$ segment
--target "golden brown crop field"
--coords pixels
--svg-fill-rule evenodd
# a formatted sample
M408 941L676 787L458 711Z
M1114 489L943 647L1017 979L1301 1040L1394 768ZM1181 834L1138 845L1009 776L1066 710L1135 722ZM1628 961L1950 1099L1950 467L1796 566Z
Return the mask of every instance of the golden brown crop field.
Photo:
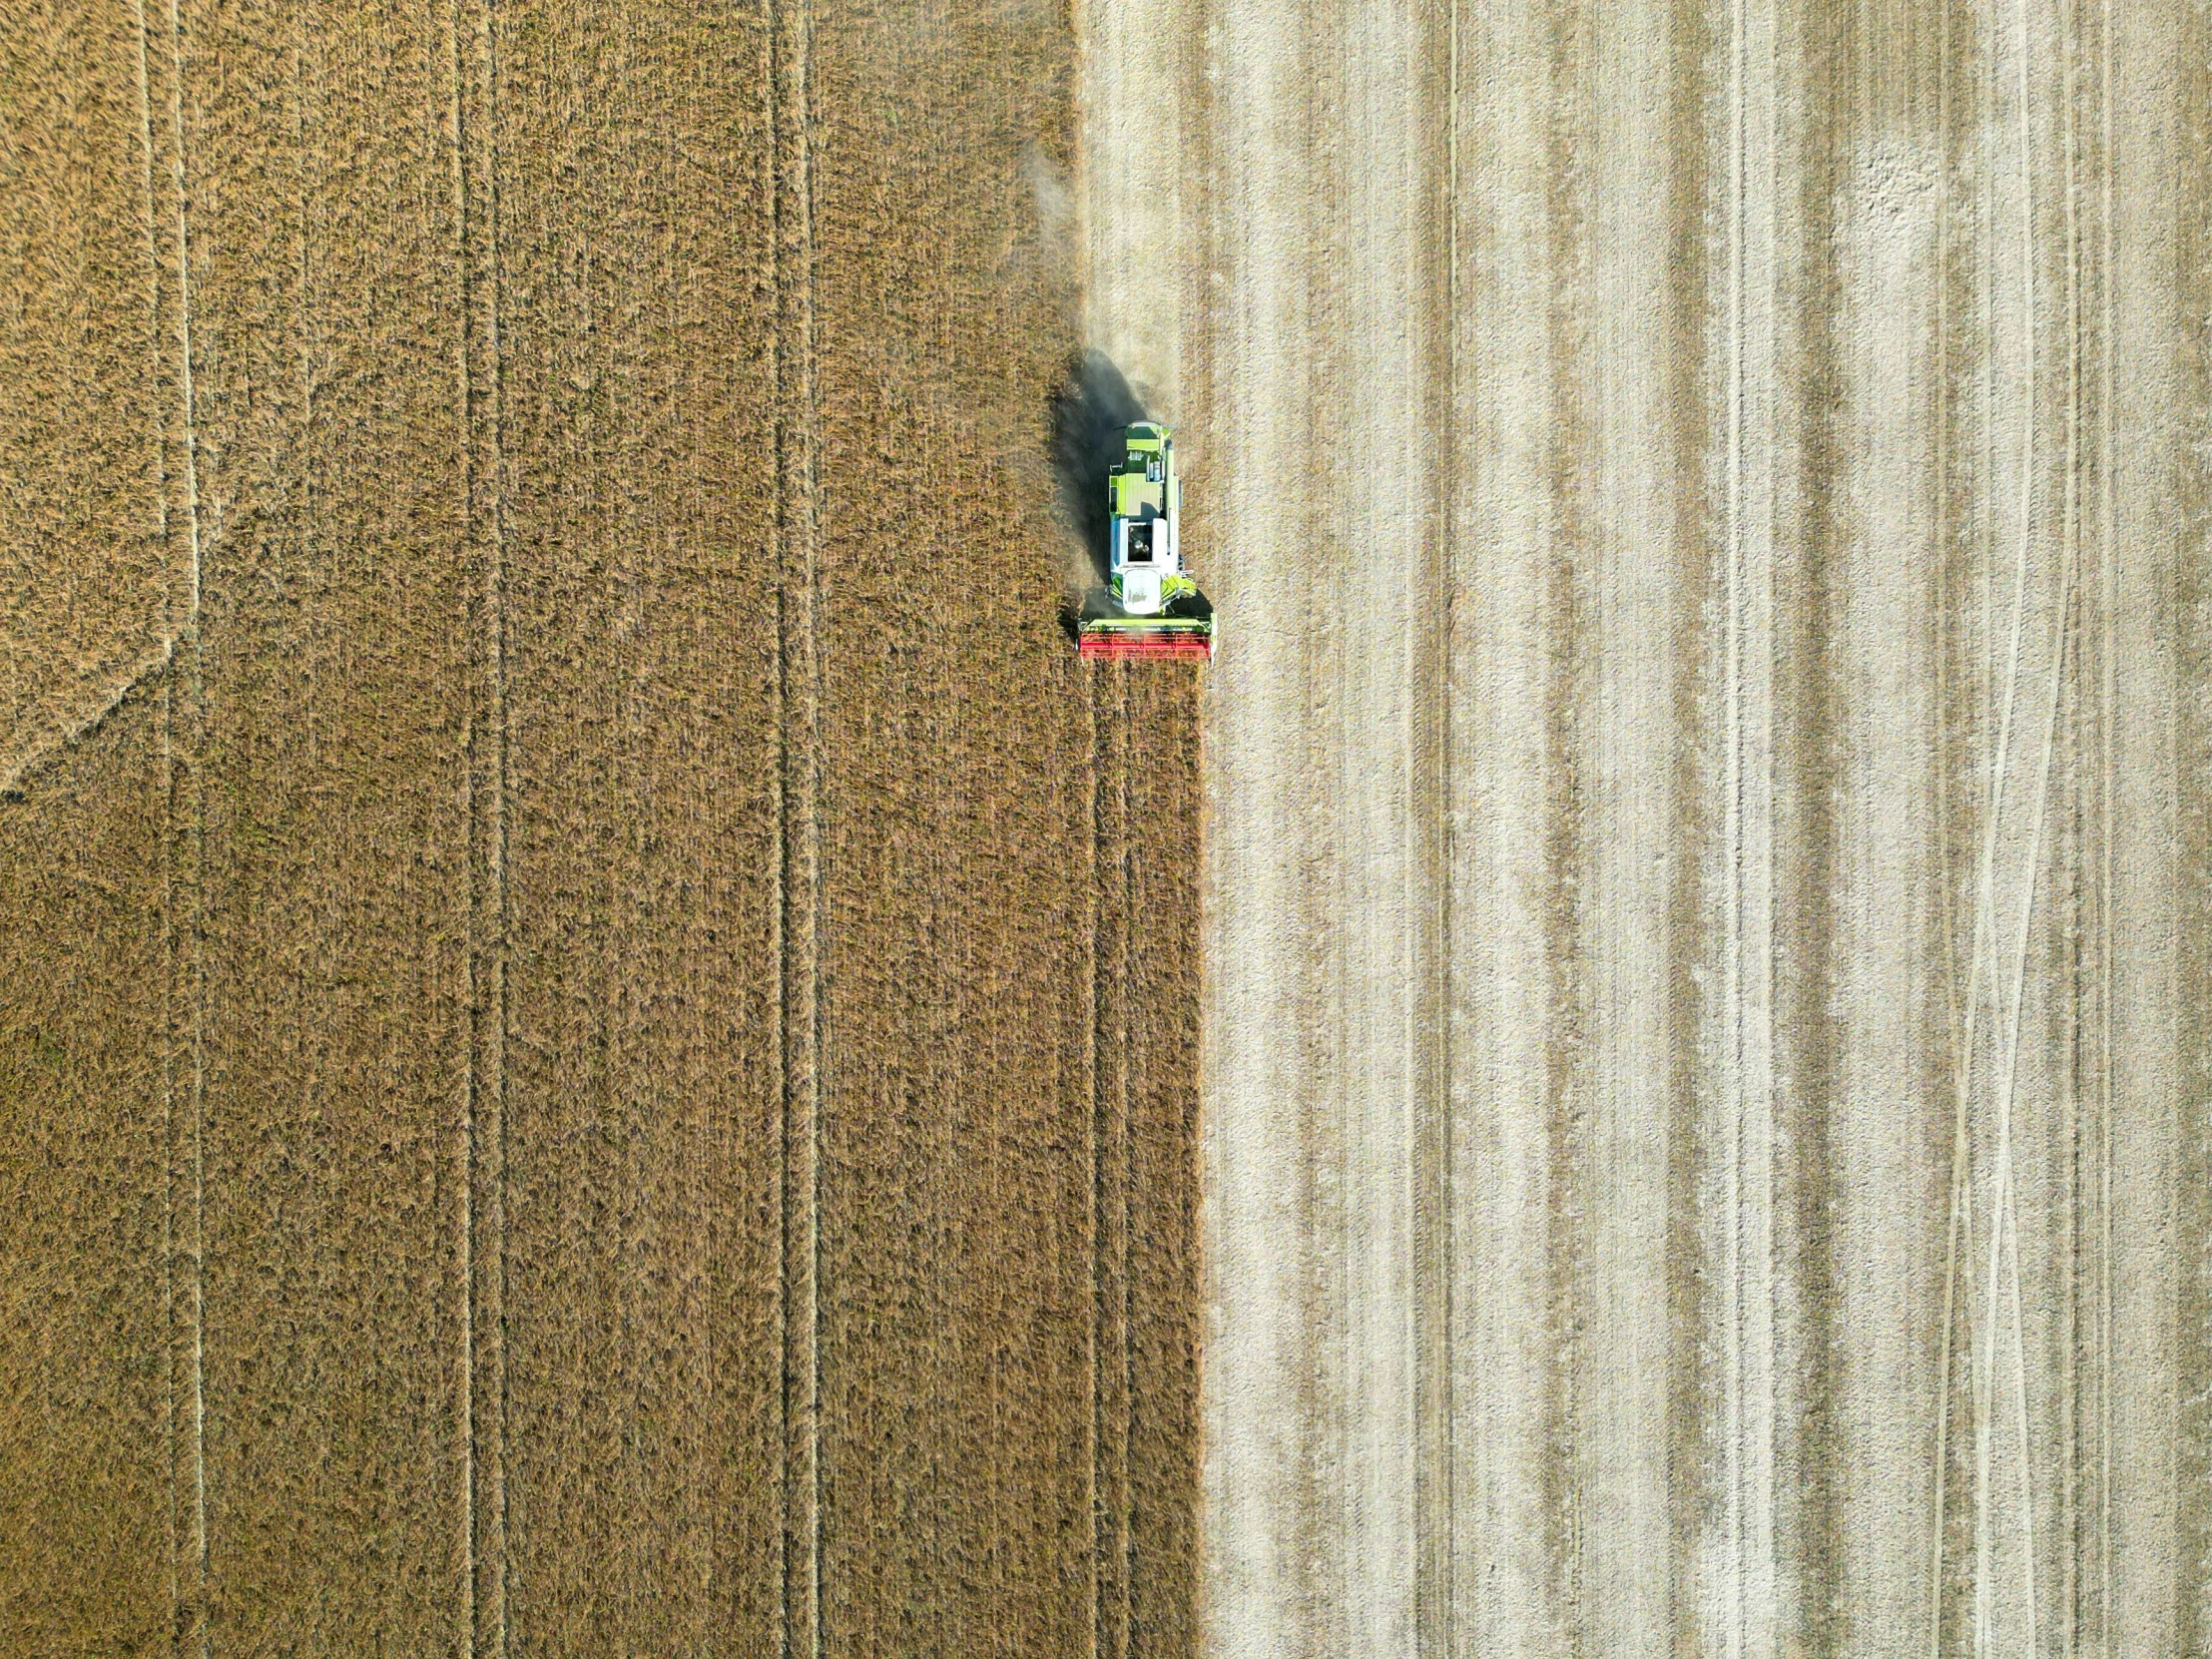
M14 7L0 23L0 1652L978 1654L1187 1651L1196 1581L1197 692L1190 677L1080 668L1057 619L1070 545L1050 439L1077 342L1073 29L1050 6L405 0L375 10L261 0L74 0Z
M0 25L0 1651L1497 1659L2203 1659L2212 1638L2212 19L2202 0L12 0ZM1096 519L1102 439L1139 408L1175 424L1191 560L1224 622L1205 673L1084 669L1058 617Z

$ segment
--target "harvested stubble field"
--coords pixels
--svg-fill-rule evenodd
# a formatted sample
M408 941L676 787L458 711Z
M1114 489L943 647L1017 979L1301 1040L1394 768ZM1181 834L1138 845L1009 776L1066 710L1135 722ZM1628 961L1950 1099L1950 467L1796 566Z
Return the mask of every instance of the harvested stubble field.
M1207 689L1205 1647L1251 1658L1891 1655L2198 1659L2212 1647L2212 558L2206 554L2212 242L2212 40L2203 6L2159 0L1312 0L1297 6L1126 0L1098 7L1086 78L1090 336L1159 399L1191 456L1192 541L1229 625Z
M1074 342L1073 34L1048 7L406 0L373 11L241 0L71 0L0 18L0 568L7 570L0 927L0 1651L1012 1654L1187 1650L1195 1570L1196 722L1190 681L1081 670L1056 621L1067 551L1047 442Z

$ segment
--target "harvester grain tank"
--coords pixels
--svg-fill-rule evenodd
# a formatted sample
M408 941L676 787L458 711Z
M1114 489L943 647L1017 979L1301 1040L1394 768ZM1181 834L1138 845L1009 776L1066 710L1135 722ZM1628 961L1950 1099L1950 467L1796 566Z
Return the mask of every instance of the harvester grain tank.
M1087 596L1078 621L1078 649L1083 658L1160 658L1205 661L1213 655L1214 613L1211 603L1183 570L1180 551L1181 484L1176 474L1172 432L1164 425L1144 421L1124 428L1120 436L1121 458L1107 479L1109 521L1108 584Z

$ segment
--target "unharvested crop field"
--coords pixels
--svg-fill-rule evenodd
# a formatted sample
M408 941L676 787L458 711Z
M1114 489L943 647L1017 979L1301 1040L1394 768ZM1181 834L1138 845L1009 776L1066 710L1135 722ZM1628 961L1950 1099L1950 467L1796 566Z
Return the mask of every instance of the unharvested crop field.
M1197 741L1192 683L1080 670L1056 619L1069 551L1048 444L1075 348L1073 29L1047 7L409 1L371 10L232 0L69 0L0 17L0 569L6 572L0 878L0 1651L1053 1654L1187 1650L1194 1580Z
M261 0L49 0L0 17L0 1650L1453 1657L2212 1654L2212 20L2185 0L764 0L725 14L671 0L401 0L374 14ZM1225 620L1209 674L1080 670L1055 617L1080 541L1082 436L1139 401L1178 426L1194 562Z

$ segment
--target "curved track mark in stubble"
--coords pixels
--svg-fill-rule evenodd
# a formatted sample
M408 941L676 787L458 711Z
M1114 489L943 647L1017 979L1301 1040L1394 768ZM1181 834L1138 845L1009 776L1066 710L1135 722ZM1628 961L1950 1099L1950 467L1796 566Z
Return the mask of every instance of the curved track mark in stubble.
M1964 991L1964 1015L1955 1066L1953 1207L1944 1273L1946 1309L1962 1263L1955 1248L1958 1235L1971 1227L1971 1182L1962 1159L1970 1118L1981 981L1985 964L1995 973L1997 845L2007 784L2017 695L2033 529L2035 331L2033 277L2033 182L2024 0L2020 7L2018 144L2022 170L2023 343L2023 405L2020 436L2020 519L1997 745L1985 770L1981 847L1977 859L1974 924ZM2009 1177L2008 1116L2000 1135L1997 1211L1991 1218L1991 1265L1985 1286L1987 1335L1975 1384L1975 1626L1977 1642L1988 1641L1988 1589L1991 1378L1998 1280L1995 1258L2001 1247ZM1939 1647L1942 1515L1935 1516L1935 1555L1932 1592L1931 1652ZM1937 1398L1937 1467L1946 1462L1949 1411L1947 1398Z
M2020 1339L2019 1268L2012 1158L2012 1134L2017 1045L2025 968L2062 668L2061 648L2071 576L2069 565L2056 610L2051 689L2021 895L2009 1011L1999 1002L2001 1055L1998 1085L1994 1209L1990 1219L1976 1431L1977 1584L1975 1602L1977 1642L1991 1640L1993 1588L1988 1557L1993 1553L1996 1500L1992 1489L1997 1332L2003 1254L2011 1256L2012 1276L2008 1309L2014 1342L2012 1381L2017 1395L2024 1589L2031 1652L2035 1646L2034 1527L2025 1394L2025 1361ZM2037 312L2033 263L2034 187L2027 0L2017 0L2017 131L2022 178L2021 238L2023 336L2019 537L2002 737L1995 763L1991 795L2001 801L2015 701L2033 526ZM1981 886L1992 947L1995 942L1995 871L1998 813L1993 810L1986 830Z
M822 1650L822 1383L820 1363L822 1047L819 945L822 875L820 821L821 703L813 313L814 239L810 53L813 26L811 0L765 0L771 62L769 82L773 219L771 367L776 430L779 649L775 692L780 754L776 785L780 846L773 901L780 984L777 1043L781 1076L782 1148L779 1164L781 1231L780 1318L783 1362L781 1400L781 1626L786 1656L818 1655Z
M1942 1578L1950 1417L1949 1371L1951 1317L1958 1301L1959 1275L1967 1274L1963 1295L1970 1305L1973 1292L1969 1260L1960 1254L1960 1234L1970 1239L1972 1223L1971 1134L1972 1077L1982 964L1993 920L1992 875L2016 670L2025 575L2024 561L2016 572L2011 644L1998 746L1985 766L1981 810L1983 843L1976 854L1975 903L1967 973L1961 988L1953 967L1953 996L1963 998L1963 1017L1954 1017L1953 1102L1954 1127L1950 1209L1945 1249L1942 1341L1936 1405L1936 1463L1930 1593L1930 1655L1939 1653L1942 1627ZM1982 257L1982 315L1994 316L1995 261ZM1995 410L1995 353L1984 352L1983 405L1986 412ZM1990 168L1983 166L1980 203L1983 228L1993 221L1994 193ZM1995 131L1994 73L1984 77L1983 132ZM1984 476L1994 473L1994 421L1984 422ZM1976 1553L1980 1554L1980 1518L1976 1507ZM1984 621L1990 620L1986 587L1983 596Z

